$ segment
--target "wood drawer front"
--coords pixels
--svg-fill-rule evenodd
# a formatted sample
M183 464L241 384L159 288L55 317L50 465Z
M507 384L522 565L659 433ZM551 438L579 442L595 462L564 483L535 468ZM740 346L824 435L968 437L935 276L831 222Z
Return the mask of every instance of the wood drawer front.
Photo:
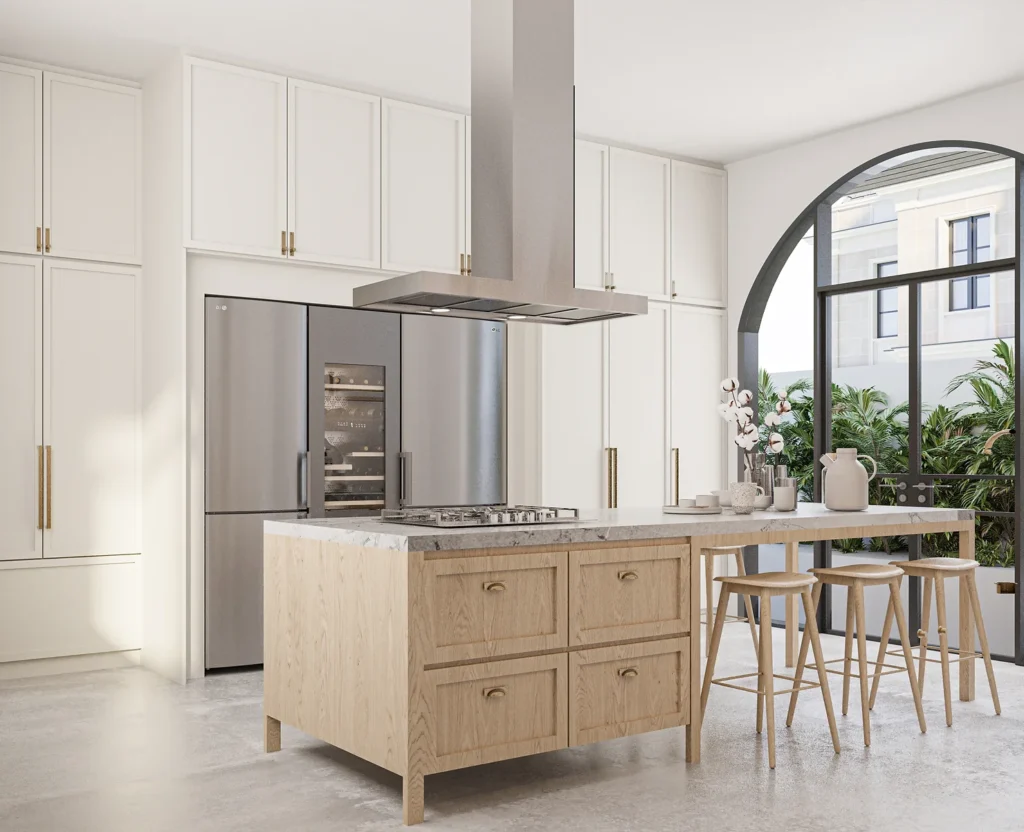
M643 643L578 651L570 654L569 746L575 746L608 739L684 725L689 722L690 698L689 636Z
M427 671L427 713L434 771L443 771L567 747L568 685L568 655L556 654Z
M577 646L649 637L671 636L689 633L690 586L688 545L671 545L570 552L570 645Z
M427 562L424 588L427 625L429 629L425 664L435 664L554 649L567 647L567 552L447 559Z

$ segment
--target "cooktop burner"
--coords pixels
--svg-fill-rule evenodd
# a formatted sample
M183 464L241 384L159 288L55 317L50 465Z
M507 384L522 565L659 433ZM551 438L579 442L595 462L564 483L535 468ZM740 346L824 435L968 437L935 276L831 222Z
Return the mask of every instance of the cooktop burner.
M381 522L444 528L455 528L481 526L526 525L579 522L579 509L533 506L486 505L488 506L418 508L393 510L382 510Z

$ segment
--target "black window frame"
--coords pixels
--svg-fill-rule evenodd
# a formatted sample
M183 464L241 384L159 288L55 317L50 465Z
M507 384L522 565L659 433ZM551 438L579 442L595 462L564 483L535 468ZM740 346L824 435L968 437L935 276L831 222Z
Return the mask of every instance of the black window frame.
M899 291L891 287L876 290L876 318L875 335L876 339L898 337L898 303L892 310L883 310L882 298L885 291ZM875 264L875 278L888 277L898 274L898 260L879 262ZM896 329L890 334L883 334L882 324L884 320L883 316L894 316L897 321ZM893 267L890 274L883 274L889 266Z
M948 311L955 312L991 308L991 283L989 274L980 274L966 277L953 278L948 281ZM968 264L987 262L991 257L979 261L978 254L977 224L980 219L987 218L989 222L989 239L986 246L981 246L991 254L992 242L992 216L989 212L950 220L948 224L949 232L949 265L954 265L955 253L966 252ZM955 249L955 227L962 223L966 223L967 231L967 249ZM978 282L983 279L989 281L989 302L982 304L978 303ZM955 301L955 288L966 283L967 291L967 305L957 305Z

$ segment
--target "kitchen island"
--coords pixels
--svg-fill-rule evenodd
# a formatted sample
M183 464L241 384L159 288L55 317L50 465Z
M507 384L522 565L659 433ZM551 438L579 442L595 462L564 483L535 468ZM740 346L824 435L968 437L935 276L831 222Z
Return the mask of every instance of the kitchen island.
M374 519L267 521L264 528L264 726L266 751L280 750L280 726L283 722L403 776L403 820L409 825L423 820L424 775L660 729L685 726L687 761L700 761L699 549L710 545L785 543L794 569L798 541L959 531L962 557L973 557L974 518L969 510L871 507L865 512L839 513L803 503L796 512L685 516L664 514L660 509L606 510L568 524L448 529L386 524ZM973 661L961 663L961 699L973 697ZM973 635L961 629L961 645L973 645Z

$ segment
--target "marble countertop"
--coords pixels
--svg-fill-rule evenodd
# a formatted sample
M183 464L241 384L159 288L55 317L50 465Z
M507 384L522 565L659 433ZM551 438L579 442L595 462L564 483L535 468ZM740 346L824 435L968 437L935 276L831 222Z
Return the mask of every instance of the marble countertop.
M336 542L365 547L396 551L434 551L666 539L696 536L804 529L822 530L860 525L879 527L902 524L952 522L972 519L973 511L963 509L872 506L861 512L833 512L816 503L800 503L795 512L762 511L747 515L737 515L728 511L715 515L679 515L662 513L661 508L582 511L580 522L529 526L499 526L447 529L385 523L373 518L346 519L268 520L264 522L264 533Z

